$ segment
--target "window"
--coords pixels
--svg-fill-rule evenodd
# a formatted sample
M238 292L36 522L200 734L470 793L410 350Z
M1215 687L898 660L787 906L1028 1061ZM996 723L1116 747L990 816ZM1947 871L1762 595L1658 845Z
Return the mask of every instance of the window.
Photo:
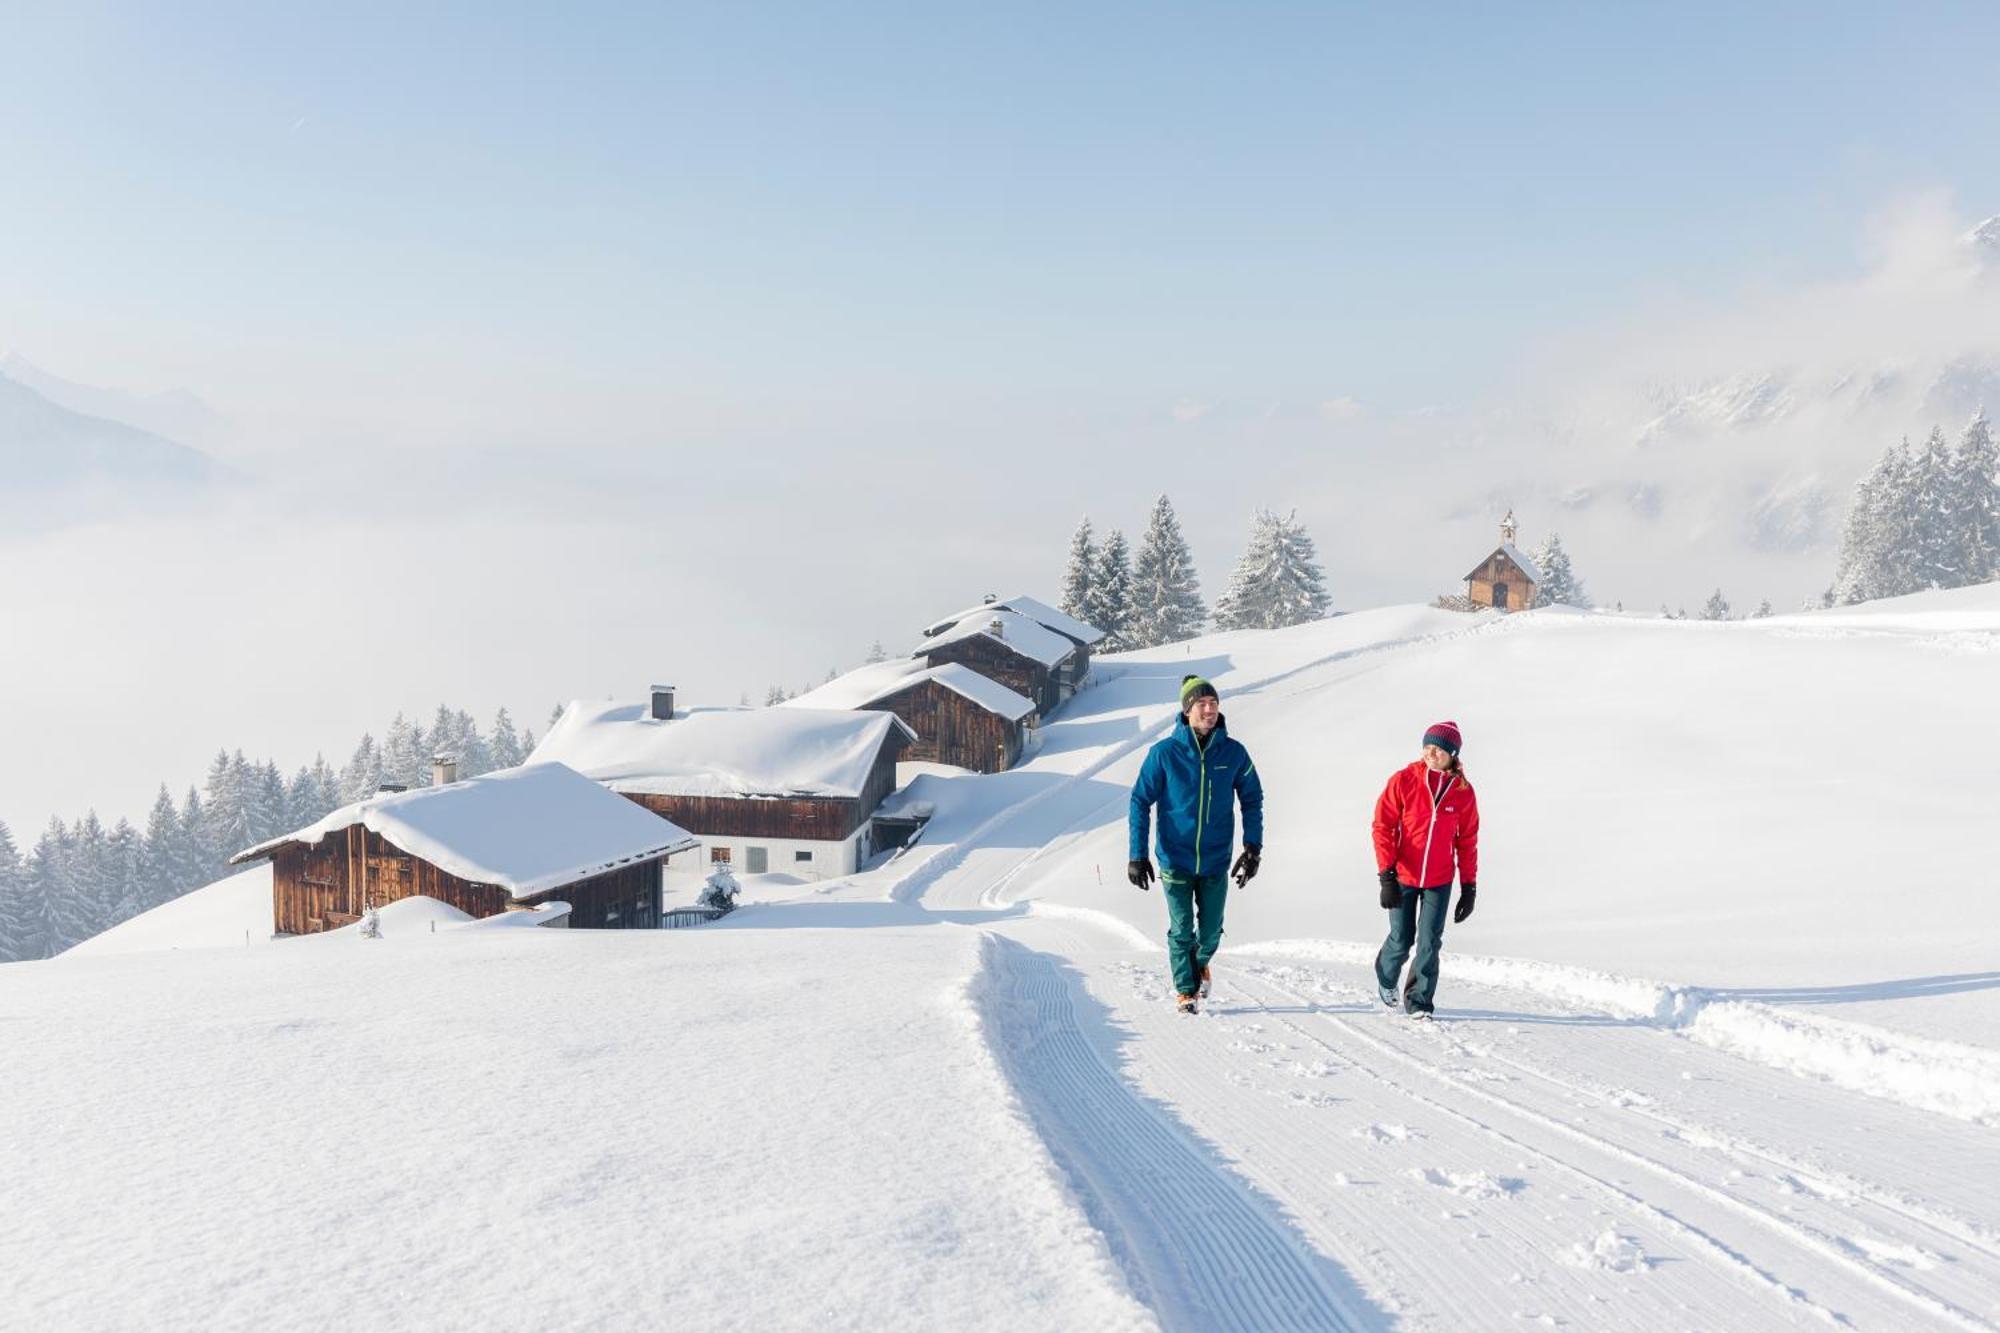
M768 848L752 846L746 848L746 872L752 874L759 874L768 872Z
M794 863L810 863L813 859L814 854L810 851L800 850L794 852Z
M711 846L709 858L711 864L721 864L726 865L730 863L732 859L731 849L726 846Z

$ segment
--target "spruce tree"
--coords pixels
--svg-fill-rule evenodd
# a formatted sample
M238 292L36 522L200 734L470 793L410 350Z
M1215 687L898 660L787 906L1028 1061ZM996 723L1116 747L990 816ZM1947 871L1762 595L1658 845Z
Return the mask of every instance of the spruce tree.
M1930 588L1960 587L1966 581L1959 565L1962 544L1954 522L1957 516L1952 491L1954 467L1951 452L1941 428L1934 426L1922 450L1916 454L1906 485L1904 512L1909 549L1907 558L1913 584L1912 591Z
M342 805L366 799L377 791L384 777L382 760L372 736L365 733L343 770L340 779L340 797Z
M410 789L428 785L429 755L423 730L399 711L391 723L381 747L383 776L385 781Z
M1215 621L1218 629L1231 630L1266 627L1269 574L1275 562L1275 516L1260 506L1253 513L1251 531L1245 551L1232 572L1231 580L1215 607Z
M480 733L475 721L467 711L459 710L455 715L457 746L458 776L462 779L481 775L494 770L497 766L493 761L490 741Z
M209 840L207 819L198 790L190 786L181 808L182 837L181 844L186 861L181 876L182 892L204 886L219 877L218 871L223 859Z
M1857 483L1844 529L1841 550L1831 591L1835 603L1845 605L1915 591L1908 533L1906 482L1912 466L1906 440L1902 446L1890 446L1870 471Z
M508 710L503 705L497 711L491 727L489 745L495 769L505 769L519 766L527 756Z
M0 963L24 961L39 954L30 954L30 916L27 905L23 863L17 846L6 824L0 820Z
M879 638L872 642L864 661L869 665L877 664L887 660L887 652Z
M1587 608L1591 605L1584 585L1576 575L1569 555L1561 543L1559 534L1553 532L1531 556L1544 576L1536 591L1535 607L1563 605Z
M191 886L182 879L187 865L179 816L167 787L162 782L149 815L140 853L142 897L146 907L156 906L177 896Z
M1087 515L1081 519L1071 539L1067 564L1063 576L1059 609L1065 614L1087 623L1095 602L1094 584L1096 580L1099 557L1093 536L1091 523Z
M204 843L214 862L220 862L259 841L255 834L252 780L248 765L239 749L233 756L221 751L212 763L205 787L205 824Z
M1707 600L1702 611L1702 619L1710 621L1719 621L1728 619L1730 614L1730 604L1724 596L1722 590L1718 587Z
M1956 539L1958 564L1964 584L1977 584L2000 578L2000 454L1983 410L1967 425L1953 460L1949 488L1953 513L1951 526Z
M1761 601L1758 607L1752 614L1752 618L1769 618L1774 614L1771 602L1766 598Z
M100 899L104 830L94 811L69 829L54 820L50 830L55 834L51 873L47 891L48 956L54 956L95 934L106 911Z
M1199 632L1207 616L1192 558L1168 496L1163 495L1157 500L1134 562L1129 635L1133 647L1149 647L1190 638Z
M53 817L25 861L22 881L24 890L23 903L28 925L24 941L24 959L48 958L58 951L57 901L65 894L67 829L58 818Z
M109 915L99 929L107 929L146 910L145 890L142 884L142 845L138 833L127 819L121 817L107 837L104 857L105 897L111 904Z
M1323 618L1329 609L1329 600L1310 536L1296 520L1296 512L1283 517L1260 507L1253 515L1251 534L1244 554L1235 569L1229 587L1216 606L1216 624L1222 629L1279 628Z
M1131 618L1132 572L1129 546L1122 530L1114 530L1098 551L1098 564L1092 582L1092 597L1083 620L1106 634L1094 650L1101 653L1118 652L1132 646L1129 637L1129 623Z

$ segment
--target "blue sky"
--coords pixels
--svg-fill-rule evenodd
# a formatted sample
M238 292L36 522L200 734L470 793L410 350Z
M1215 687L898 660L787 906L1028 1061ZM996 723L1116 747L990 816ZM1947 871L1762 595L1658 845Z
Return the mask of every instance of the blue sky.
M0 221L12 273L0 282L12 342L78 377L157 381L284 349L288 398L313 395L296 361L325 367L333 397L349 364L439 349L468 384L645 379L747 401L1034 396L1096 412L1204 395L1355 397L1390 409L1473 396L1504 380L1517 347L1668 295L1725 291L1849 268L1858 220L1896 190L1943 185L1980 193L2000 172L1990 65L2000 25L1991 6L730 6L501 16L470 9L106 6L14 17L0 64L0 175L27 187Z
M1627 378L1591 379L1581 362L1615 347L1642 380L1692 348L1718 348L1697 375L1800 360L1835 371L1904 357L1942 320L1926 356L1994 348L1994 286L1929 300L1928 274L1968 222L2000 211L2000 11L1989 5L763 5L514 7L70 4L0 12L0 346L61 377L136 391L192 389L238 424L216 449L251 481L200 508L0 538L0 606L49 631L0 664L0 696L37 765L0 765L0 818L35 829L47 810L142 814L156 782L195 779L219 743L294 766L437 702L540 719L557 699L636 691L664 675L705 701L804 685L987 591L1051 595L1077 515L1136 534L1156 494L1172 493L1211 598L1221 591L1255 505L1298 508L1342 608L1432 598L1475 562L1510 504L1532 534L1555 524L1603 599L1700 602L1712 586L1791 607L1827 579L1831 553L1746 553L1729 516L1769 489L1839 496L1886 438L1931 422L1868 421L1831 464L1787 440L1722 475L1741 450L1632 456ZM1615 508L1639 471L1662 467L1678 506L1648 528ZM1624 430L1564 428L1560 399L1603 382ZM310 617L359 630L274 653L272 629ZM1872 235L1915 280L1878 291Z

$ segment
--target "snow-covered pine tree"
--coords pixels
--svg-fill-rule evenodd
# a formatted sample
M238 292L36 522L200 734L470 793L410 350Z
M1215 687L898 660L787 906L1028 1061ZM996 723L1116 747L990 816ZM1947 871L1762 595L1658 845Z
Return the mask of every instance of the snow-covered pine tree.
M1730 605L1719 586L1705 603L1702 612L1702 619L1710 621L1728 620L1730 616Z
M295 827L286 822L289 812L285 782L275 763L267 760L263 765L251 765L246 772L246 784L249 794L247 807L251 838L249 845L263 842Z
M1572 562L1557 533L1552 532L1531 557L1544 575L1544 581L1538 585L1534 607L1561 605L1587 608L1591 605L1584 584L1575 573Z
M216 861L222 861L239 851L258 842L252 820L249 768L240 750L233 756L220 750L211 766L205 786L205 843Z
M30 915L27 908L23 865L19 850L7 825L0 820L0 963L24 961L40 955L27 952L30 942Z
M488 744L495 769L503 769L520 766L526 755L508 710L502 705L497 711L491 727L491 733Z
M1842 545L1831 590L1835 603L1845 605L1913 591L1905 560L1904 483L1909 471L1907 441L1901 447L1891 446L1856 485L1844 529Z
M785 702L789 696L782 686L774 684L768 687L764 700L764 706L769 707L776 706Z
M553 729L560 720L564 710L564 705L559 703L552 708L544 735L549 729Z
M1277 628L1325 618L1331 610L1331 598L1326 586L1324 572L1317 560L1316 544L1292 510L1280 521L1277 531L1275 586Z
M180 879L184 891L204 886L217 878L222 859L208 840L207 819L198 790L191 785L181 806L182 837L181 846L186 859Z
M1331 606L1312 540L1296 518L1296 511L1282 517L1261 507L1254 513L1248 544L1233 573L1230 586L1216 606L1216 625L1222 629L1279 628L1323 618Z
M183 835L178 813L168 789L162 782L149 814L140 854L143 905L149 908L170 900L192 886L181 879L187 862L183 847Z
M1953 511L1952 526L1957 542L1957 561L1966 584L1977 584L2000 578L2000 454L1983 409L1968 423L1952 462L1952 474L1949 486Z
M382 766L384 780L411 790L428 785L430 753L423 730L399 711L387 731L382 746Z
M382 757L371 734L365 733L341 773L339 783L339 797L342 805L368 798L377 791L384 777Z
M1233 570L1229 584L1216 604L1214 620L1218 629L1235 630L1266 627L1270 589L1270 575L1275 563L1276 517L1261 505L1253 513L1250 535L1244 552Z
M67 830L59 818L53 817L25 860L21 879L23 890L22 897L27 926L23 941L25 959L49 958L57 951L56 902L66 893L65 876Z
M420 766L421 774L419 780L411 784L412 788L431 785L433 757L441 755L455 759L460 763L460 777L470 776L464 769L464 738L458 714L441 702L434 714L432 726L424 736L424 752Z
M887 661L887 651L879 638L872 642L865 660L865 664L872 665Z
M1128 637L1132 647L1149 647L1194 637L1207 619L1207 610L1199 594L1199 583L1190 552L1168 496L1160 495L1134 561Z
M456 715L458 774L461 779L479 776L495 769L489 740L481 734L474 719L466 710L459 710Z
M1094 585L1096 580L1099 557L1090 520L1086 514L1080 521L1071 538L1068 559L1063 576L1059 609L1065 614L1087 623L1095 601Z
M364 939L382 939L382 932L378 905L371 903L366 906L358 927L359 936Z
M1129 624L1131 616L1132 572L1129 546L1122 530L1114 530L1099 549L1097 568L1093 576L1091 595L1084 621L1105 633L1106 637L1094 648L1097 653L1118 652L1130 647Z
M1770 618L1774 613L1770 599L1766 598L1761 600L1759 605L1750 618Z
M1954 523L1957 516L1952 493L1954 467L1950 448L1941 428L1934 426L1922 449L1915 456L1905 495L1905 521L1909 544L1908 559L1915 589L1961 587L1965 580L1959 565L1961 543Z
M51 825L57 831L55 873L48 898L49 948L50 957L96 934L109 911L103 888L104 829L93 809L73 827L65 830L58 820Z
M705 881L702 889L697 898L696 905L725 912L733 910L737 903L740 886L727 863L717 863Z
M112 902L109 916L100 928L104 929L135 916L146 908L145 890L142 884L142 845L139 835L128 819L121 817L107 836L103 871L106 881L105 896Z

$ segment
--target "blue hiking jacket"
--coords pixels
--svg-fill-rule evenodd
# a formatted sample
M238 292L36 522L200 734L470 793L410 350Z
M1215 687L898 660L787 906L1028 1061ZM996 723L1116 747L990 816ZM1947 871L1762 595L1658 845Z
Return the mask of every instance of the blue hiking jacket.
M1183 714L1171 735L1151 747L1130 796L1128 860L1144 858L1152 807L1159 806L1157 854L1160 870L1189 875L1222 875L1228 871L1234 841L1236 800L1242 804L1245 842L1263 845L1262 787L1246 748L1227 735L1226 722L1220 718L1205 745L1199 741Z

